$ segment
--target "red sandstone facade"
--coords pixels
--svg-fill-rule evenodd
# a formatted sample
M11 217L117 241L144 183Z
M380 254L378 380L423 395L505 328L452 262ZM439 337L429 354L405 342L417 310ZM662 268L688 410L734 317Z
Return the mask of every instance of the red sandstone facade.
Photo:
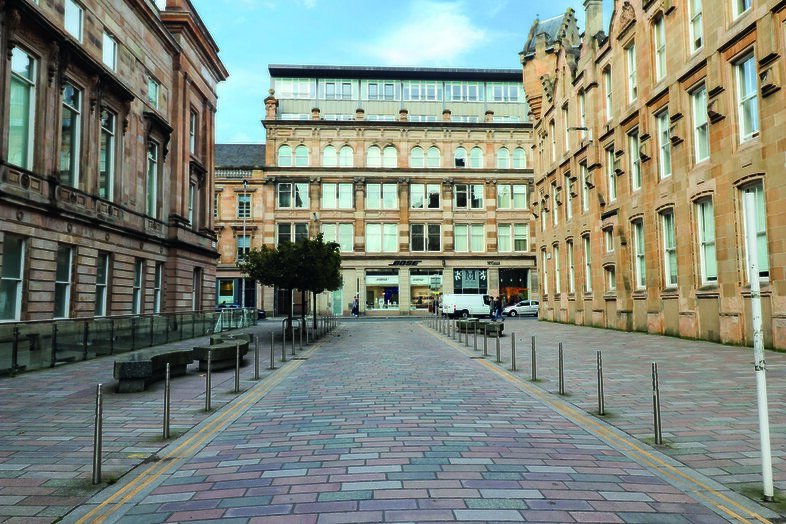
M786 175L783 168L786 145L786 94L782 88L785 77L786 2L750 0L707 2L681 1L617 1L607 35L603 31L600 0L584 0L588 28L580 38L572 10L559 17L534 24L521 56L525 89L534 119L537 147L534 195L542 319L740 344L752 344L750 280L748 276L746 234L753 235L758 250L765 346L786 349L786 248ZM753 214L755 227L745 228L745 214Z
M216 46L189 0L167 0L165 10L160 11L152 0L57 0L53 1L9 0L1 3L3 61L0 65L0 113L3 124L0 140L0 251L2 278L0 285L0 321L34 320L200 310L214 307L216 246L211 218L216 85L228 77Z

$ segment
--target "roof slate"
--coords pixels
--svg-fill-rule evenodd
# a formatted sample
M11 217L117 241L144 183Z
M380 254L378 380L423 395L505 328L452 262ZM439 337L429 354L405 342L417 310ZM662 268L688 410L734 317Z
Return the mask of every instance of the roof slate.
M248 168L261 167L265 165L265 154L266 148L265 144L215 144L215 167L220 168Z

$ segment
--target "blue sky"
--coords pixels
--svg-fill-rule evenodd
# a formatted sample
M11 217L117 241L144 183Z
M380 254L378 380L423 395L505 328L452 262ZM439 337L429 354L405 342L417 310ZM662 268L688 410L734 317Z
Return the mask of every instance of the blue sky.
M220 49L220 56L231 77L220 86L216 130L216 143L264 143L264 129L260 123L264 114L263 100L271 86L266 67L270 64L457 67L462 68L520 68L518 53L522 48L534 18L546 19L564 13L569 6L576 10L579 26L583 30L583 0L552 0L545 2L534 0L191 0ZM604 0L604 26L607 30L612 0Z

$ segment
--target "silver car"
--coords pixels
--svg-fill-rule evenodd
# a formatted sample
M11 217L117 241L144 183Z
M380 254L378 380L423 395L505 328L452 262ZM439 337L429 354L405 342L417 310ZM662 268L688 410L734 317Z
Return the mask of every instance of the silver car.
M519 315L532 315L537 316L539 308L539 301L535 300L526 300L518 302L514 305L505 307L502 314L512 317Z

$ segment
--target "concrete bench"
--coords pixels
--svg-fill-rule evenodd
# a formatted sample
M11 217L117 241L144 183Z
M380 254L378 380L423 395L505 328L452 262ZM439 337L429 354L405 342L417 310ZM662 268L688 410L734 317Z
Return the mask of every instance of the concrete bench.
M118 392L123 393L144 391L147 384L164 379L166 375L166 364L170 364L170 376L181 376L187 374L187 366L193 362L194 358L192 349L184 349L175 348L171 349L147 350L128 355L126 358L115 360L113 377L118 380Z
M221 334L211 336L209 345L205 346L197 346L193 348L194 359L199 360L199 371L207 371L208 351L211 351L211 371L234 368L236 364L237 352L239 347L242 366L245 362L245 356L249 350L251 335L243 333L237 333L235 334Z
M482 320L477 322L477 330L479 335L481 335L485 332L489 337L500 337L503 335L504 327L504 322L495 322Z

